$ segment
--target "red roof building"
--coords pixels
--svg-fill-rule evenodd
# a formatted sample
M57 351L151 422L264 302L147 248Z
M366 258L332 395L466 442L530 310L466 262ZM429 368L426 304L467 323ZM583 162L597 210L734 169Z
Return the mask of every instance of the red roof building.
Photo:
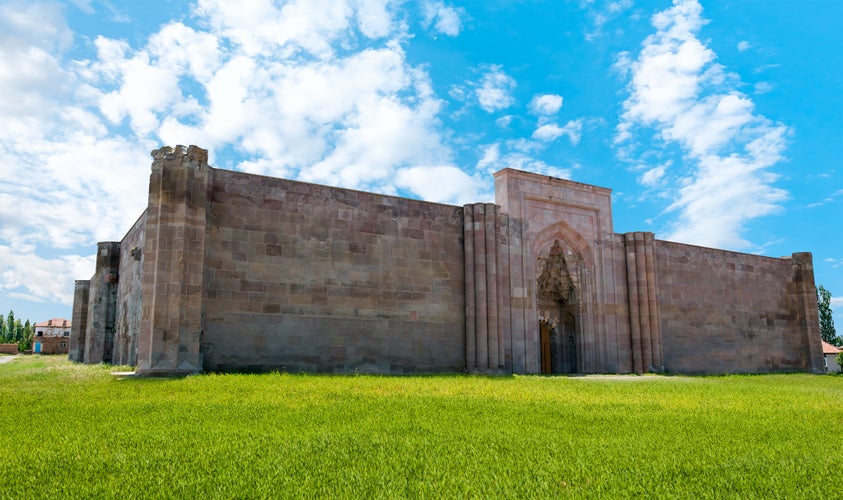
M841 367L837 361L837 356L843 349L837 347L829 343L822 341L823 356L825 363L826 372L837 372L841 371Z
M43 322L36 323L34 326L33 353L38 354L67 354L71 327L71 321L63 318L54 318Z

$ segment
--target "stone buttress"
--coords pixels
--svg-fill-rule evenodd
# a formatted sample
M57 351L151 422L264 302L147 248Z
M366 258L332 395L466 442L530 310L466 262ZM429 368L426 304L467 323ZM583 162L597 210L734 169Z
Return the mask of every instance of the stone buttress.
M75 280L74 299L72 313L72 318L71 335L69 340L68 357L69 361L84 362L84 351L86 334L88 319L88 310L90 287L90 280Z
M195 146L174 148L167 147L152 151L153 161L150 181L142 275L142 314L138 336L137 373L141 375L168 375L202 372L202 359L200 348L205 316L203 307L206 225L210 172L207 162L207 151Z
M97 243L97 266L93 276L86 286L85 282L77 283L75 295L84 303L84 295L87 287L87 314L83 315L79 310L80 322L79 329L75 326L71 326L71 333L69 357L89 364L110 363L114 349L114 326L116 319L116 311L118 268L120 261L120 243L115 241Z

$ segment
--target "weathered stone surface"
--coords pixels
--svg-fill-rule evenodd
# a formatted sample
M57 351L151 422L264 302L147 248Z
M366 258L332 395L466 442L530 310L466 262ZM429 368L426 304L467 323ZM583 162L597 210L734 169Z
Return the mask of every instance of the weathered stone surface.
M758 373L774 371L822 371L821 357L817 356L819 339L816 300L810 254L795 254L790 258L771 258L659 241L656 245L660 311L663 328L664 363L667 371L687 373Z
M88 364L107 363L112 362L113 345L116 317L116 304L118 287L120 246L119 242L100 242L98 245L95 274L90 281L88 310L84 347L83 362Z
M79 361L133 363L141 375L165 375L213 371L297 371L387 373L462 371L494 373L582 373L822 371L812 257L806 253L775 259L659 241L649 232L614 234L609 189L508 169L495 173L497 204L479 203L456 207L209 168L206 150L180 146L153 151L148 208L120 243L102 243L94 278L76 283L70 358Z
M84 362L84 350L88 325L89 302L90 280L76 280L75 284L71 323L71 334L69 342L68 360L78 362Z
M293 371L354 371L360 366L376 366L389 372L464 370L464 329L462 219L461 208L213 169L207 244L207 314L203 350L206 370L237 369L238 363L249 369L283 369Z
M146 212L144 212L121 241L120 250L119 275L116 308L116 321L114 339L114 351L112 363L119 365L127 365L134 366L137 362L137 345L142 309L142 273L144 240L146 225Z

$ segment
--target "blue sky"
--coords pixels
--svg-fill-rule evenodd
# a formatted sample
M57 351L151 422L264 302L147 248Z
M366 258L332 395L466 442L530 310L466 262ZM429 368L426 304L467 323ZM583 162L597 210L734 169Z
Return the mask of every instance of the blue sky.
M843 2L833 0L708 1L704 0L454 1L323 0L289 1L75 0L60 2L0 0L0 311L37 321L70 315L74 279L87 279L94 271L95 242L119 240L146 206L150 151L162 145L195 144L209 149L212 166L455 204L493 200L492 172L508 166L612 188L615 232L653 231L657 238L778 257L805 250L814 254L816 281L832 291L838 332L843 328L843 56Z

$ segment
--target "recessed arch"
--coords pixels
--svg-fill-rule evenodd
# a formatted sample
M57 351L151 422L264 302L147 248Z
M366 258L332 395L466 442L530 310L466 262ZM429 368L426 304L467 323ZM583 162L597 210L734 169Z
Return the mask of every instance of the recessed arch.
M571 250L574 254L578 254L587 268L593 268L594 264L594 258L592 248L582 235L567 223L563 221L559 221L546 227L540 231L530 243L530 248L534 258L539 258L543 253L551 248L554 241L558 240L564 247Z

